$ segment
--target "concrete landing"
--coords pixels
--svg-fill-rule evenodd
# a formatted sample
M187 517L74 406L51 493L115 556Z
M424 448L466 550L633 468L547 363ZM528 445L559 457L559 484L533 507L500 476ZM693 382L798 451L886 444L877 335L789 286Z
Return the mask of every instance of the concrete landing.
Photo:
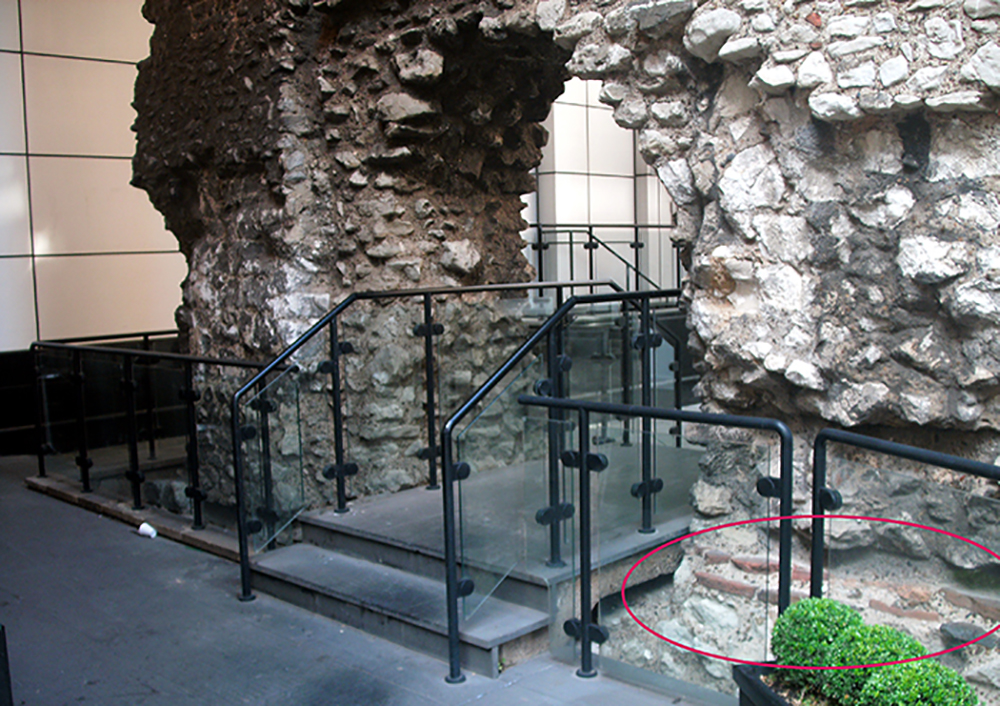
M15 704L36 705L90 703L105 706L227 706L231 705L360 706L602 706L621 703L631 706L694 706L697 702L624 684L604 675L585 680L575 676L575 667L542 655L505 670L496 680L470 673L460 685L446 685L447 664L264 595L249 603L238 602L238 569L233 563L160 537L152 540L137 535L130 526L25 488L24 481L37 471L32 457L0 457L0 623L6 625Z

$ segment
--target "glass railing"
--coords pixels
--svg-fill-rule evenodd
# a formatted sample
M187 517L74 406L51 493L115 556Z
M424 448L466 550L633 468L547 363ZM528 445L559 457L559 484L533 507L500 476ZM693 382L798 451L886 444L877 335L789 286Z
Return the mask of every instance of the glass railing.
M754 488L756 478L772 474L771 462L778 455L766 439L755 442L719 441L677 447L669 421L656 420L651 436L653 488L663 486L654 496L652 532L641 532L640 496L646 483L641 474L641 443L608 454L609 468L593 477L595 566L593 612L607 639L598 646L600 671L670 693L707 701L737 694L730 662L723 658L765 662L768 658L768 629L777 616L778 558L776 524L765 520L777 516L777 500L759 497ZM744 525L703 533L663 547L673 540L718 524L711 517L723 514L728 522L752 521ZM728 469L722 485L699 480L700 466ZM690 505L693 494L699 513ZM684 570L677 571L683 558Z
M560 301L578 288L619 289L612 282L575 282L567 283L537 283L354 293L319 320L231 397L230 405L240 420L231 432L236 439L254 410L247 408L280 367L294 364L300 369L281 384L292 387L295 380L305 380L297 391L302 423L299 467L303 481L297 481L292 495L315 507L334 503L338 512L347 512L352 495L371 495L424 485L435 490L442 480L440 438L442 421L541 325L542 318L530 310L540 288ZM233 474L237 486L246 485L237 514L245 524L240 542L242 598L250 598L249 561L250 545L267 548L276 540L265 531L263 544L248 531L262 523L250 503L267 503L279 490L255 490L255 484L278 483L278 476L264 468L276 462L273 448L267 464L263 450L239 440ZM416 537L424 547L440 552L439 543ZM477 427L484 428L495 411L487 411ZM494 449L506 443L502 437L489 442ZM466 443L471 445L478 432L470 431Z
M996 679L996 635L992 635L959 650L952 649L982 636L1000 625L1000 561L989 552L1000 553L1000 501L996 496L996 482L939 468L832 444L828 450L826 487L838 491L844 503L825 519L824 536L825 558L823 594L859 609L866 623L891 625L913 636L940 661L963 675L978 695L980 704L1000 703L1000 684Z
M537 575L549 557L548 533L545 525L536 521L537 512L545 507L548 494L548 425L546 417L535 409L530 415L516 400L519 395L531 392L535 383L545 375L544 357L538 356L529 360L498 387L498 394L487 401L456 435L456 462L466 464L468 475L456 484L459 518L459 559L463 577L472 580L474 592L462 598L463 616L468 618L495 592L503 581L514 573L531 576Z
M238 386L256 364L244 361L231 361L176 354L173 340L149 340L152 334L139 341L115 340L105 345L83 345L87 342L38 342L33 345L37 375L39 474L60 477L88 491L116 500L129 500L134 508L153 506L193 517L193 528L204 527L203 506L207 496L201 486L200 468L211 467L215 494L221 503L233 490L225 488L225 470L230 465L228 433L221 439L218 431L229 427L228 410L218 402L225 399L225 390Z
M306 506L303 478L302 378L298 367L292 367L279 373L245 399L241 429L244 457L245 498L248 518L247 527L255 551L273 549L279 544L290 544L293 538L285 532Z

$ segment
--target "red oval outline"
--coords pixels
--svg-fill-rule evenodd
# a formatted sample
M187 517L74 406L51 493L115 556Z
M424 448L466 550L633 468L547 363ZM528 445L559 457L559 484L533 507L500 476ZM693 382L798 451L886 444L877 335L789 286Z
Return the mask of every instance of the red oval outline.
M661 635L638 619L629 606L625 591L630 576L641 563L654 554L672 545L695 536L731 527L773 521L820 518L827 519L846 519L885 522L924 529L958 539L978 548L1000 561L1000 555L974 541L963 536L940 529L906 521L851 515L791 515L745 520L725 524L697 531L672 540L648 552L633 565L624 578L621 590L621 597L626 610L632 619L646 631L674 646L703 656L746 665L787 669L814 670L841 670L871 668L918 661L936 657L961 649L975 643L1000 630L1000 624L977 638L952 648L919 657L896 661L863 665L823 666L780 665L772 663L750 661L704 651L683 644Z

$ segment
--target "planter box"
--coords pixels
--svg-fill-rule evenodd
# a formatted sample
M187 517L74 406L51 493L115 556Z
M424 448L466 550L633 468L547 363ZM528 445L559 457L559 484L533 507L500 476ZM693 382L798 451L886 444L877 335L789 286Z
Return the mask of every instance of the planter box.
M740 706L790 706L790 703L761 680L761 676L773 672L772 668L749 665L736 665L733 669L733 675L740 691L739 702Z

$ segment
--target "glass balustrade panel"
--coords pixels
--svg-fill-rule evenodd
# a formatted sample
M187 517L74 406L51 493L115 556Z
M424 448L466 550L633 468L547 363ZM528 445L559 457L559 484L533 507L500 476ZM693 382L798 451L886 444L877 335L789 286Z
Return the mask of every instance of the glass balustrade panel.
M547 526L538 521L538 513L549 506L549 442L562 431L553 427L551 436L547 412L538 408L529 408L517 403L518 395L534 393L536 383L546 375L543 356L532 356L502 381L485 402L468 414L454 436L456 464L467 464L469 475L457 483L460 574L474 581L475 592L463 599L463 613L469 619L494 594L503 595L502 584L513 574L517 580L535 584L546 574L549 548Z
M762 662L768 659L768 633L777 615L778 569L777 524L766 520L777 515L777 503L757 496L755 485L759 476L779 474L771 462L779 455L769 439L720 441L714 431L697 437L706 428L691 426L693 440L678 448L669 421L657 421L648 432L639 432L632 446L598 447L609 461L606 470L591 475L593 513L596 523L593 532L592 614L608 638L594 649L598 671L669 693L714 704L737 693L729 658ZM642 495L652 487L648 524L643 521ZM717 531L715 526L760 519ZM652 467L645 477L642 470L644 455ZM601 422L598 417L591 419L595 430Z
M995 481L830 443L828 447L827 487L839 491L844 503L824 521L825 565L823 595L843 602L858 610L867 624L891 626L916 639L931 654L949 650L995 629L1000 622L1000 560L989 552L1000 553L1000 505ZM995 633L974 644L939 656L938 661L964 676L982 704L1000 703L1000 681L995 678L1000 666L996 653L997 637Z

